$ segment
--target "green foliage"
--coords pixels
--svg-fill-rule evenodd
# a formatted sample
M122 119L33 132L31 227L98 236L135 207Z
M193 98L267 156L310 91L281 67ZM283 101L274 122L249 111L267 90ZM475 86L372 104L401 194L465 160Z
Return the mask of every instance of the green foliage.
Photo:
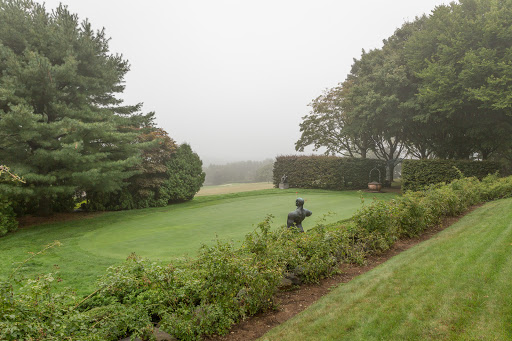
M339 285L302 313L273 329L259 339L263 341L276 340L284 341L311 340L508 340L512 337L510 280L512 276L511 255L512 230L510 224L512 217L512 199L506 199L484 205L434 237L393 257L372 270L353 278L350 282Z
M481 191L481 199L487 201L494 200L503 198L507 198L511 196L512 184L512 179L510 176L505 178L500 178L495 174L491 174L481 180L484 185Z
M134 175L128 180L129 184L126 190L133 195L136 208L140 208L162 206L167 206L169 199L168 193L161 188L168 178L168 170L167 163L171 160L177 149L176 143L168 135L163 129L151 129L150 132L141 134L138 138L139 142L144 143L149 143L149 146L143 150L142 157L142 162L137 167L139 174Z
M381 182L384 182L384 178L385 170L383 161L372 159L342 158L331 156L278 156L274 165L274 184L277 188L282 176L286 173L290 187L297 188L311 188L336 190L351 189L358 189L367 188L368 182L373 181L379 181L378 171L372 171L372 176L370 179L370 172L373 168L377 167L381 174Z
M372 242L379 241L369 250L385 250L396 240L405 235L410 237L418 234L426 228L439 224L444 217L457 216L472 206L486 200L490 200L512 196L512 177L504 178L491 177L486 178L480 182L476 177L456 179L448 185L441 184L429 187L422 191L416 192L408 192L400 198L394 199L388 203L376 202L364 207L352 217L356 227L368 232L368 236L363 234L363 238L373 237Z
M18 224L15 218L15 214L11 202L7 198L0 194L0 237L4 235L8 232L16 230L18 226ZM25 181L17 175L10 172L10 169L6 166L0 164L0 184L4 183L11 183L11 185L18 183L24 183Z
M198 155L192 151L191 146L187 144L183 144L178 147L176 152L167 164L168 171L167 172L169 178L163 185L170 202L179 202L191 200L199 190L203 184L205 179L205 174L202 169L202 162Z
M296 150L302 152L308 145L313 145L315 151L325 147L325 155L331 155L339 154L349 157L360 156L365 159L368 151L373 145L369 131L362 129L357 123L365 124L361 122L355 122L348 117L348 112L342 108L342 102L346 96L343 86L338 86L327 90L315 99L309 105L312 109L309 114L303 117L300 126L301 136L294 146Z
M476 156L480 159L507 160L509 169L512 162L512 116L510 112L512 105L512 34L509 28L512 23L512 3L508 0L467 0L438 6L428 15L416 17L414 21L405 23L385 40L382 48L363 52L360 58L354 60L350 73L345 80L335 87L329 89L311 103L312 111L304 117L300 125L301 137L296 143L296 150L303 151L305 147L311 145L316 150L323 148L327 153L353 156L358 154L364 157L369 149L379 158L389 162L388 174L392 174L392 167L405 153L421 159L434 157L442 159L468 159Z
M93 192L87 193L88 203L83 207L89 210L125 210L152 207L166 206L169 201L169 194L166 188L163 186L169 178L167 164L176 153L177 146L174 140L172 140L164 130L159 128L151 128L146 131L142 130L141 134L137 138L138 143L146 145L141 154L141 162L134 167L135 174L125 181L126 185L121 189L111 192Z
M404 196L389 202L377 201L366 205L355 214L351 220L343 224L319 225L305 233L284 227L271 229L271 216L267 217L245 240L241 247L235 248L232 244L218 241L215 245L202 247L198 258L166 266L132 255L122 264L110 267L97 283L97 290L84 298L79 298L70 291L56 292L53 288L56 274L41 275L36 280L8 280L0 283L0 337L5 340L28 339L55 339L116 340L127 335L146 339L150 337L153 323L160 322L160 328L182 340L199 340L205 335L225 334L233 324L246 317L274 307L273 298L283 277L294 275L304 282L315 282L336 272L339 262L352 262L363 263L368 255L388 249L392 243L403 236L413 236L438 223L445 217L458 215L472 205L488 200L512 196L512 177L504 178L489 176L481 181L475 178L460 178L449 184L432 186L421 192L407 192ZM20 290L13 290L16 282Z
M255 231L247 236L243 247L249 249L253 256L260 260L269 260L269 264L275 264L274 267L279 267L281 271L291 272L305 282L316 282L321 278L328 276L334 272L338 259L335 247L336 233L331 231L327 231L323 226L318 226L307 232L307 234L300 233L295 229L282 228L272 232L269 225L271 217L267 217L266 220L258 225L259 232Z
M13 209L10 203L7 199L0 197L0 236L4 235L8 232L16 230L18 226L18 224L15 218L15 214Z
M511 60L512 36L509 28L512 22L511 1L489 0L471 0L437 7L423 24L422 29L411 37L403 49L404 57L412 71L418 78L417 102L421 109L414 118L428 128L428 133L434 153L441 158L465 159L477 152L484 160L494 155L498 155L510 148L510 137L512 126L512 119L510 115L511 101L512 67Z
M428 159L424 160L404 160L402 166L402 191L410 190L415 191L423 188L426 186L443 182L448 183L461 177L460 171L464 177L476 177L480 180L490 174L496 173L500 168L500 164L492 161L477 161L455 160L443 160Z
M128 62L119 55L109 54L108 38L103 30L95 32L88 21L81 22L62 5L49 14L43 6L28 0L0 0L0 158L26 179L26 185L13 188L1 187L10 191L8 195L32 201L26 206L48 215L54 208L65 207L54 203L64 197L72 198L76 190L91 192L110 192L119 190L125 185L124 180L135 174L132 168L138 163L141 146L136 141L137 129L150 125L153 114L144 115L139 113L140 105L124 106L116 96L124 90L124 76L129 70Z

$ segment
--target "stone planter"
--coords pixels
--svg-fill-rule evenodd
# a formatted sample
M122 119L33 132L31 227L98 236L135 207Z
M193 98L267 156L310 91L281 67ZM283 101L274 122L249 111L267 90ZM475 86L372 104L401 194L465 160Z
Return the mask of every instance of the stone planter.
M382 184L378 182L371 182L369 183L368 184L368 189L373 192L380 192L381 188L382 188Z
M280 189L289 189L289 184L287 183L280 183L279 186Z

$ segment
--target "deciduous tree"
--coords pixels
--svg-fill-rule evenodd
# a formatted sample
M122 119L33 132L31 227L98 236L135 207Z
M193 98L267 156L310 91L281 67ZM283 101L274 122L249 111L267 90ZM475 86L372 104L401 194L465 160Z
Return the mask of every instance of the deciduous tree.
M306 147L312 145L315 151L324 148L326 155L334 155L339 154L352 157L359 156L366 158L367 152L370 148L372 144L371 137L369 131L362 126L367 122L356 121L358 119L347 114L347 107L343 108L344 89L349 88L348 83L344 87L340 85L331 89L325 90L323 94L312 101L309 105L312 109L309 114L303 117L300 126L301 136L295 145L295 150L303 152Z
M477 154L482 160L510 149L512 129L512 30L512 0L461 0L460 2L438 7L423 25L422 29L414 34L405 45L404 50L408 64L420 79L417 98L421 107L416 116L428 129L435 153L439 157L444 158L467 159Z

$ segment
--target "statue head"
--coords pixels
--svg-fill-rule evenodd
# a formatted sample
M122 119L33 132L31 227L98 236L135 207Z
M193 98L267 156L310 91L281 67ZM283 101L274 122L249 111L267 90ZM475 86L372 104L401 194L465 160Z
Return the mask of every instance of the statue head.
M297 198L296 201L296 206L303 206L305 201L303 201L305 200L301 198Z

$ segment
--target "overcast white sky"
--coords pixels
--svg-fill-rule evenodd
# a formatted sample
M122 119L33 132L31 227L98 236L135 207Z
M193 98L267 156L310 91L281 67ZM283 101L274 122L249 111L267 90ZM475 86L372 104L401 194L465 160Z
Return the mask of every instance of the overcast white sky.
M144 112L155 111L158 125L163 128L179 143L188 142L206 164L272 158L278 155L297 154L293 146L300 136L299 125L301 118L309 112L308 104L326 88L332 87L345 79L355 58L359 58L363 49L381 48L383 39L388 37L405 22L425 13L429 14L437 5L449 3L442 0L271 0L169 0L37 0L45 3L47 10L55 9L61 1L82 19L88 18L95 29L106 28L107 36L111 37L110 50L114 53L121 53L131 63L131 70L125 78L127 87L122 97L127 104L144 102Z

